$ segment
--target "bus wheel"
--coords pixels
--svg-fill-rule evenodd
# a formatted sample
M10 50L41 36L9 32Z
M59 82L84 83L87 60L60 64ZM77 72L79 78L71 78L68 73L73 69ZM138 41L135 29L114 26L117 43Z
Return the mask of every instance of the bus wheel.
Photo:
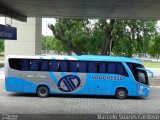
M37 95L40 97L47 97L49 95L49 91L48 87L44 86L39 86L37 89Z
M116 90L116 97L119 99L125 99L127 96L127 92L128 94L127 90L123 88L120 88Z

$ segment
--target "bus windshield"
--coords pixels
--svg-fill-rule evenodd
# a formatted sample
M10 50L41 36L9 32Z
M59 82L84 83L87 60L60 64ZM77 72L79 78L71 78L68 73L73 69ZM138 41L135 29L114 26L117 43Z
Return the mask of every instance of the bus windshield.
M143 84L149 85L148 80L147 74L145 70L141 70L137 69L137 81Z
M127 65L130 69L136 81L143 84L149 85L147 73L145 70L140 69L140 68L144 68L144 66L140 64L130 63L126 63Z

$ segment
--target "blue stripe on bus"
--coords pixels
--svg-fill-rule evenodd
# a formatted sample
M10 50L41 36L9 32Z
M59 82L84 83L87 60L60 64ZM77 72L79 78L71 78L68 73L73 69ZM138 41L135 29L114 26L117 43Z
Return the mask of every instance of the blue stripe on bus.
M64 72L60 72L60 73L62 77L66 75L66 73Z
M58 80L56 76L55 76L53 72L49 72L49 74L55 83L56 84L58 84Z
M76 72L72 72L72 74L78 76L78 73Z

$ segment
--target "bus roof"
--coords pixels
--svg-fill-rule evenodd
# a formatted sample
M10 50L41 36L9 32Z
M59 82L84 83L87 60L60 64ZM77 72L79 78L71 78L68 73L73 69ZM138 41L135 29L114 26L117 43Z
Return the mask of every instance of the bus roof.
M121 62L129 62L134 63L141 64L141 62L135 59L126 57L114 56L109 56L93 55L82 55L78 56L74 55L73 56L61 55L45 55L47 56L41 55L30 56L20 55L10 55L6 58L8 59L9 58L21 58L28 59L26 58L31 59L50 59L65 60L82 60L86 61L84 60L89 61L106 61Z

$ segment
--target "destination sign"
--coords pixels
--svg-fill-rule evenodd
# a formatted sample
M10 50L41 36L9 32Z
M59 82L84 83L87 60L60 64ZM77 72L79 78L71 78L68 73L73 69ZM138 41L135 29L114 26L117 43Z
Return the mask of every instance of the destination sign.
M10 40L17 40L17 28L9 26L4 25L0 25L0 39L5 40L5 39Z

